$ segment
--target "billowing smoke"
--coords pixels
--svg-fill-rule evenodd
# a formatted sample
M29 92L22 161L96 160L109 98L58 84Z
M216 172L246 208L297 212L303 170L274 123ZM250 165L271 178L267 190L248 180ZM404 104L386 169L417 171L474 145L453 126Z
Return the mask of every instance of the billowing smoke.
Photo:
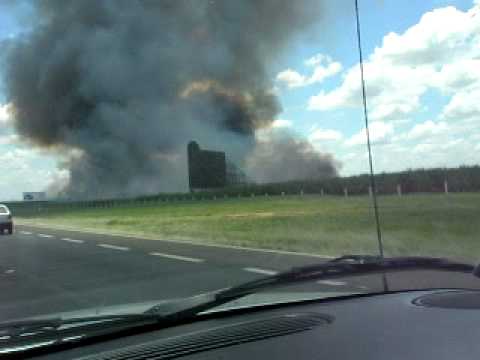
M29 33L9 42L7 49L5 80L8 100L13 105L16 131L33 144L64 154L67 160L61 165L71 174L64 190L72 197L109 197L161 191L178 191L187 189L186 143L196 139L203 147L223 150L239 164L252 155L258 161L265 160L268 168L262 180L281 180L275 167L285 165L267 156L257 156L263 145L256 148L255 131L267 127L281 110L279 102L271 92L272 85L268 67L291 39L320 18L320 2L316 0L45 0L33 2L38 20ZM318 166L294 173L311 177L335 174L335 165L330 157L314 153L308 144L291 140L275 145L277 152L288 152L284 158L306 158L306 166L314 159Z
M287 134L280 134L258 142L252 155L247 160L247 169L249 174L252 174L254 180L259 183L276 182L282 182L296 180L315 180L321 177L331 177L337 175L337 169L340 165L333 159L332 155L317 152L311 144L303 139L294 137Z

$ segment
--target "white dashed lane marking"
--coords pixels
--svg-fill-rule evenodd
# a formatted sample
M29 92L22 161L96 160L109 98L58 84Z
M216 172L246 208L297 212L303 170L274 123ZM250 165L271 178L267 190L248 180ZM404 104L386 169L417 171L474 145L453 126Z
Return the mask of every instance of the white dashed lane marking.
M323 280L317 281L318 284L333 286L345 286L347 283L343 281L324 280Z
M193 262L197 263L204 262L204 259L195 258L182 256L170 254L155 252L151 252L150 255L155 256L157 256L172 259L184 261Z
M62 238L61 240L68 242L80 244L80 243L84 243L84 241L82 240L67 238Z
M44 234L40 234L42 233L38 234L39 237L46 238L52 238L53 236L54 235Z
M107 244L98 244L99 247L115 250L124 251L128 251L131 249L127 247L118 246Z
M249 267L242 269L248 272L250 272L265 275L275 275L279 272L276 271L265 269L253 267Z
M20 231L21 234L26 235L31 235L32 233L33 232L25 231Z
M76 340L78 340L84 338L84 336L82 335L74 335L76 336L62 337L62 341L65 342Z

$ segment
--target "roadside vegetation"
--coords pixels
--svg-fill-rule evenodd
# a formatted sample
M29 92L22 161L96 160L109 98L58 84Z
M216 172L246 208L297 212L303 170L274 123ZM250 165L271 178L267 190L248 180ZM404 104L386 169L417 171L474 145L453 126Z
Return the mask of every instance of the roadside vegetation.
M189 200L124 203L118 206L95 208L64 207L51 211L24 213L19 222L61 226L78 229L144 236L154 239L166 239L185 240L202 243L212 243L333 255L349 253L375 253L377 249L376 231L370 196L332 196L306 195L302 196L259 196L244 198L219 198L208 200ZM480 194L473 193L451 194L428 194L379 196L380 214L385 247L387 255L429 255L476 259L480 253L480 222L478 218L480 211Z

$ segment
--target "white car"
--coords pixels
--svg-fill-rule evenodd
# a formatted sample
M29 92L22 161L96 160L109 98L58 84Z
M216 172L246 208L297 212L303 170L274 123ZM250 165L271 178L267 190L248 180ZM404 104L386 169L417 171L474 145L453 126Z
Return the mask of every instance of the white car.
M6 205L0 204L0 232L2 235L6 229L10 235L13 233L13 222L12 215L9 209Z

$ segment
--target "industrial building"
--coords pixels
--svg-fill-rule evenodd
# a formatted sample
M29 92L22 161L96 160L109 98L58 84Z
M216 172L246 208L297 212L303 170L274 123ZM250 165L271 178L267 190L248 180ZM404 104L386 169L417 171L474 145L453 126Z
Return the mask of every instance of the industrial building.
M246 176L236 165L227 159L225 152L206 150L201 149L197 142L191 141L187 146L188 158L189 186L191 192L209 190L222 188L226 186L246 183Z
M188 145L188 159L189 183L190 191L196 191L217 188L221 188L226 186L226 157L224 152L206 150L202 150L196 141L191 141Z

